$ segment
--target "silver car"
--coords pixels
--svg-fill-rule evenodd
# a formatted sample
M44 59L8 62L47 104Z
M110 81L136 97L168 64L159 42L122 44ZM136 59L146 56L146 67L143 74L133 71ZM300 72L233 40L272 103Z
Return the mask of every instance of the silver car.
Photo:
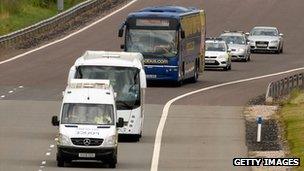
M254 27L249 34L248 32L248 38L250 42L251 52L260 51L269 51L277 53L282 53L283 51L283 34L278 32L280 31L275 27Z
M220 35L220 39L221 37L227 44L231 52L232 58L232 60L246 61L244 62L250 61L250 47L247 40L245 33L240 31L226 31Z

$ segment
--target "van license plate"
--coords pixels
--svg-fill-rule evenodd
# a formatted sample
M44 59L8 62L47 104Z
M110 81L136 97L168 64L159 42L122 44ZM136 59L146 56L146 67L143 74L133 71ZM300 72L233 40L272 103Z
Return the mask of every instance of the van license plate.
M79 157L84 158L95 158L95 153L79 153Z

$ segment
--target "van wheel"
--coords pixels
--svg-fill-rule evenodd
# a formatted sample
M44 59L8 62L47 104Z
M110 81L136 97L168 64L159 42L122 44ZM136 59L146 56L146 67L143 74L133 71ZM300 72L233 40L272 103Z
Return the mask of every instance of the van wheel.
M57 158L57 166L60 167L64 167L64 163L65 163L63 159L61 158Z
M132 140L135 142L139 142L141 137L141 134L137 134L132 136Z
M111 157L111 159L109 159L108 163L107 161L109 168L116 168L117 160L117 154L116 151L113 155L113 157Z
M107 164L109 165L109 168L116 168L116 163L109 162L111 163Z

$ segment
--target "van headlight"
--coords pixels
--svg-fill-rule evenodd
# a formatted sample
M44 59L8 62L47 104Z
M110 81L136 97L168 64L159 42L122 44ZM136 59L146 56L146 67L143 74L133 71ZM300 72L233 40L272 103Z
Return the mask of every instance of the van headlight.
M70 140L70 138L63 134L59 134L58 140L57 144L58 142L58 145L65 146L71 146L72 144Z
M112 135L112 136L107 137L104 142L104 146L115 146L117 144L117 140L116 135Z

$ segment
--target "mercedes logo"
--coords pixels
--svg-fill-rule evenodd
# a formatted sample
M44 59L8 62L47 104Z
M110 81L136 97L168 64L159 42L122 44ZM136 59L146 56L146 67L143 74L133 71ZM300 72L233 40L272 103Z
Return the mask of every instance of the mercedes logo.
M87 138L83 140L83 142L85 146L89 146L91 142L91 140Z

